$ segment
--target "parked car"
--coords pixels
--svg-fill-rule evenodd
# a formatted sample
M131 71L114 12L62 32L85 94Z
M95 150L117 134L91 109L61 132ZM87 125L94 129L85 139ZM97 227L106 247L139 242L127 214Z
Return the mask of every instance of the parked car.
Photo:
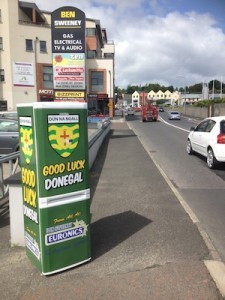
M0 118L0 156L3 156L19 150L19 138L18 125L18 121L16 120L5 118Z
M190 155L196 152L206 157L208 167L212 169L216 167L219 162L225 162L225 116L219 116L217 117L213 117L207 118L202 121L195 127L191 127L190 132L188 136L187 143L187 153Z
M168 119L171 120L180 120L180 113L177 111L170 111L168 112L169 116Z
M127 108L126 113L127 115L131 115L134 116L135 112L133 108L132 107L128 107L130 108Z
M139 107L134 107L134 111L136 112L140 112L141 110L141 108Z
M159 109L159 112L164 112L164 108L163 107L159 107L158 111Z
M18 118L17 112L15 111L0 111L0 118L6 118L13 119L17 120Z

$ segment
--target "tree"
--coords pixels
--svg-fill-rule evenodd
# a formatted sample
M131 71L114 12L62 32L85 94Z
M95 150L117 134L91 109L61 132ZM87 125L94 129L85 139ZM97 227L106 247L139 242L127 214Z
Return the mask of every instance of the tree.
M126 91L127 94L132 94L137 90L139 89L138 86L134 86L128 85Z
M136 91L139 92L144 91L148 93L152 90L157 93L161 89L164 93L167 89L168 90L172 93L176 90L177 90L182 93L201 94L202 92L202 83L198 83L190 86L181 87L179 88L175 88L171 85L172 86L164 86L157 83L149 83L142 86L140 85L128 85L126 90L124 90L125 93L132 94ZM220 93L221 89L221 82L217 80L214 80L214 89L215 93ZM212 91L213 87L213 81L210 81L208 85L209 86L209 90ZM223 90L223 94L225 91L225 84L223 84L222 88Z
M125 94L125 90L118 87L115 87L116 102L116 104L118 99L122 99L122 96L124 92Z

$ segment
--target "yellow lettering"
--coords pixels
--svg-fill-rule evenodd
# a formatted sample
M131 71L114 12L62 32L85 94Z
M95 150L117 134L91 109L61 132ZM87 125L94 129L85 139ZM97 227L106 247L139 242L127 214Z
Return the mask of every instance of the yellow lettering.
M85 168L85 160L76 160L78 161L68 162L67 165L67 171L71 171L83 169Z
M75 11L61 11L61 17L64 18L75 18Z
M60 223L65 221L65 219L63 218L59 219L55 219L53 220L54 224Z
M65 170L65 164L61 163L61 164L52 165L46 166L44 166L42 172L43 172L43 176L45 176L59 174L63 173Z
M67 216L66 219L69 220L67 219L72 219L73 218L73 214L71 214Z
M23 188L23 196L24 202L25 202L31 206L35 208L37 207L37 198L36 191L29 188L25 186Z
M85 161L86 160L80 160L80 169L83 169L85 166L84 167Z
M74 217L77 217L81 215L81 212L76 212L74 215Z
M21 169L22 183L27 185L28 185L28 186L33 188L35 187L35 183L36 179L35 176L35 172L31 170L24 168Z

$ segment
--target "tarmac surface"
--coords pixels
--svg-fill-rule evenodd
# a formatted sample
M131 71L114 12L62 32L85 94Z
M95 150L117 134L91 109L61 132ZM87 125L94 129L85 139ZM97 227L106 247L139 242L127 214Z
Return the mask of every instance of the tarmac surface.
M100 150L96 160L90 172L91 178L91 211L92 215L91 230L92 244L91 248L92 258L90 262L51 276L43 276L29 260L23 247L10 247L9 217L7 212L8 204L7 199L0 201L0 299L20 299L24 300L49 299L78 299L105 300L109 299L150 300L172 299L193 300L200 299L204 300L223 299L221 293L204 263L214 260L198 229L184 209L160 172L143 147L138 138L125 122L120 121L111 123L111 129Z

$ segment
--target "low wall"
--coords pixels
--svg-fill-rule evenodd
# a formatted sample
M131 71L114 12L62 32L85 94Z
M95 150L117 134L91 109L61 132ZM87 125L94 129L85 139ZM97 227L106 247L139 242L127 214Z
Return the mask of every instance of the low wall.
M182 114L192 117L197 118L203 119L207 117L208 117L208 108L206 107L195 107L191 105L187 105L184 107L182 107Z
M221 103L222 104L217 103L215 104L213 104L208 107L197 107L190 105L183 106L181 112L183 114L192 117L202 119L213 116L225 116L225 104Z
M110 120L108 120L98 123L98 130L93 133L89 138L89 144L88 142L89 152L89 168L90 170L95 160L98 153L99 149L102 144L102 143L109 132L111 128L111 123L108 121Z
M225 104L214 104L214 116L222 116L224 115L225 117Z

